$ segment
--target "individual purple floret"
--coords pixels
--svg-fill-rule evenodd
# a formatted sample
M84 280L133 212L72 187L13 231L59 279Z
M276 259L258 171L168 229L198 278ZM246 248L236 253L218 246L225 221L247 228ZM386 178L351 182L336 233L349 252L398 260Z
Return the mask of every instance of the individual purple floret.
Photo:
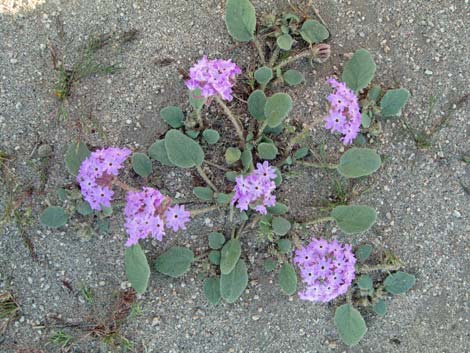
M326 123L324 128L331 130L331 132L338 132L344 135L341 140L345 145L350 144L357 136L360 130L361 122L361 115L357 97L353 91L346 87L346 84L331 78L326 81L335 91L326 98L330 104L329 114L325 119Z
M111 190L113 177L117 176L125 161L131 153L131 150L124 148L108 148L98 150L90 154L90 156L83 161L80 167L77 177L77 182L79 183L83 197L90 205L93 210L100 210L104 207L110 207L114 192Z
M199 89L203 97L220 96L223 100L230 101L233 99L232 94L232 88L235 82L236 76L241 73L241 69L234 63L230 60L223 60L217 59L209 61L205 55L190 69L189 73L190 79L185 82L187 87L191 90Z
M162 195L159 190L153 188L145 187L140 191L132 191L127 194L127 201L124 212L125 218L125 227L129 236L125 246L130 246L138 243L139 239L143 239L150 236L162 242L165 231L165 227L170 228L174 231L181 229L186 229L186 224L189 220L190 212L186 211L183 206L176 205L170 208L171 200L168 196Z
M246 211L250 206L258 212L266 215L267 211L266 207L271 207L275 205L276 201L275 196L271 194L275 189L276 186L273 180L276 178L276 173L274 168L270 166L266 160L264 163L257 163L257 168L250 174L246 176L240 176L236 178L235 193L231 201L232 206L236 203L236 207L242 211Z
M326 303L341 295L345 294L355 277L355 265L356 261L350 245L345 244L341 244L335 240L329 242L323 239L316 239L314 238L309 245L295 251L294 261L299 267L301 277L306 286L304 290L299 293L299 297L304 300Z

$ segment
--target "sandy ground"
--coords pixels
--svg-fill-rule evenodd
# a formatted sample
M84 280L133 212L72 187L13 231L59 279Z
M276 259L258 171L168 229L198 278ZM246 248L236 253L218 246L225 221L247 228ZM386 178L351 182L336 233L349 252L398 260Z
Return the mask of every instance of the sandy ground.
M372 52L378 66L376 81L387 87L404 86L412 92L412 98L400 120L385 122L382 135L369 142L386 160L379 174L348 186L368 191L356 196L351 202L369 204L378 209L379 221L370 231L353 239L354 244L366 240L396 253L418 280L412 292L389 301L389 313L383 318L365 314L369 329L364 341L350 350L339 341L332 319L335 307L309 304L281 294L274 275L262 272L263 247L247 236L242 244L251 272L249 288L235 305L208 306L202 292L201 268L197 268L181 279L174 280L152 273L149 291L139 299L142 315L125 320L120 333L134 343L135 352L299 352L394 352L470 352L469 272L470 254L469 166L461 157L470 154L470 127L468 97L470 64L468 47L470 6L467 0L453 1L398 0L393 1L314 1L331 32L332 58L325 64L312 69L305 61L296 67L306 73L306 84L289 90L295 101L292 119L304 122L324 115L325 76L339 72L347 54L362 46ZM64 169L63 156L68 143L79 136L91 146L124 145L144 150L166 130L157 112L168 104L186 105L186 92L177 68L187 68L203 54L232 59L245 66L256 54L248 45L234 48L223 23L223 0L153 0L0 1L0 150L16 158L9 164L18 184L45 190L32 198L33 216L22 229L34 246L37 259L32 258L16 225L8 225L0 238L0 289L13 292L22 310L0 337L0 352L60 352L60 348L47 342L56 330L57 316L70 323L105 321L119 290L127 287L123 261L125 235L120 217L111 226L110 233L85 237L74 223L56 232L37 225L37 214L46 206L45 199L56 202L54 190L73 181ZM135 28L138 32L135 40L123 43L117 40L98 52L97 60L122 68L113 75L95 75L80 81L63 107L69 116L57 120L60 104L52 92L56 76L48 47L51 42L67 65L77 61L90 35L109 33L118 35ZM334 173L299 168L283 185L279 194L291 207L294 217L318 212L318 201L331 195ZM205 250L207 232L223 228L225 218L218 211L194 221L185 233L161 243L143 243L150 260L173 244L190 244L195 251ZM195 178L190 172L157 166L149 182L194 202L190 191ZM73 352L111 352L98 339L84 338L80 329L64 328L74 339ZM337 139L318 127L307 142L312 149L325 142L335 159L341 147ZM254 1L258 12L279 12L287 7L287 1ZM432 133L427 149L418 143L403 122L418 132ZM0 183L0 211L4 211L11 192L5 180ZM37 145L52 145L52 156L46 164L38 158ZM329 225L313 229L311 234L334 233L345 241L340 232ZM80 287L91 287L95 297L92 304L85 302ZM214 126L223 126L224 118L214 118Z

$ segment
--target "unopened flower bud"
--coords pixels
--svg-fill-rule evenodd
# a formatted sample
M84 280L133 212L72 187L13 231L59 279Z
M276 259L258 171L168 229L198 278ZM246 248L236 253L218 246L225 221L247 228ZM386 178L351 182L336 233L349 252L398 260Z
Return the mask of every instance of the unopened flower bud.
M312 47L312 53L313 59L315 62L322 63L328 60L331 54L330 44L321 43L317 44Z

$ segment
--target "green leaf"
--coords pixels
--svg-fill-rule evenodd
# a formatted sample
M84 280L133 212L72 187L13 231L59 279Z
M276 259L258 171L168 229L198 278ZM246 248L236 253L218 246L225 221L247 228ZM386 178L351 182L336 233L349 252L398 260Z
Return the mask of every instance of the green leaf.
M302 159L307 156L310 152L309 148L305 147L303 147L299 149L294 153L294 158L298 160L301 159Z
M269 128L274 128L280 125L290 112L292 108L292 99L288 94L284 93L276 93L267 99L264 109L264 115L266 116Z
M362 275L356 280L359 288L363 290L369 290L373 288L373 283L372 278L368 275Z
M231 272L234 268L239 260L241 253L241 242L237 239L231 239L227 242L226 242L221 251L221 258L220 269L222 274L227 274Z
M66 201L68 197L67 194L66 190L63 188L58 188L57 191L57 195L60 201Z
M148 177L152 172L152 163L150 159L146 154L137 152L132 155L132 160L131 158L133 170L140 176L144 177Z
M262 67L261 67L254 72L254 77L259 84L264 85L265 85L273 78L273 74L272 69L265 66L264 66Z
M264 111L266 103L266 97L265 93L261 90L256 90L251 93L251 94L248 99L248 110L252 117L259 121L262 121L266 119L265 114L264 116Z
M137 293L141 294L145 292L147 288L150 275L150 268L146 257L142 249L139 244L135 244L130 247L126 248L125 253L125 269L127 277L132 286L136 291Z
M217 250L211 250L209 253L208 258L209 260L212 264L217 266L220 265L221 256L221 252Z
M382 299L379 299L373 306L373 311L378 315L384 317L387 311L387 306L386 302Z
M113 212L113 210L112 206L108 207L102 207L101 210L103 214L105 217L109 217L112 216Z
M247 268L245 263L241 258L236 264L232 271L227 274L222 274L220 280L220 289L221 295L224 300L229 303L234 303L244 291L248 283L248 279Z
M252 165L253 161L253 158L251 150L247 149L246 149L242 152L241 157L241 159L244 170L244 171L248 171Z
M315 43L319 43L325 40L329 37L329 32L322 24L315 20L306 20L302 26L300 32L302 38L310 44Z
M362 232L366 231L375 223L377 215L375 209L368 206L355 205L351 206L338 206L333 209L331 213L331 217L334 218L337 224L342 231L347 234L353 234Z
M400 116L402 108L404 107L408 100L410 96L410 94L408 90L402 88L396 89L388 90L381 100L380 104L381 112L381 117L387 117Z
M272 229L275 234L282 236L286 235L290 230L291 228L291 223L286 219L282 217L274 217L272 221Z
M65 155L65 159L66 167L70 174L76 176L80 168L81 164L91 153L83 142L79 142L77 143L73 143L69 144Z
M366 324L362 316L358 310L354 308L351 304L344 304L336 309L334 320L341 339L347 346L352 346L358 343L362 338L365 334L367 330Z
M216 202L221 205L227 205L231 200L233 196L234 195L222 193L218 193L216 198Z
M276 179L274 179L274 181L277 188L280 184L281 184L283 179L282 176L282 175L278 168L275 168L275 172L277 176L276 175Z
M53 228L58 228L64 226L68 220L68 216L64 209L64 208L56 206L50 206L44 210L40 216L40 222L44 225Z
M375 103L378 99L380 95L381 91L379 86L375 85L368 91L367 98Z
M297 275L292 265L288 263L285 263L281 268L280 272L279 273L278 280L281 288L285 294L290 295L294 294L296 292L297 288Z
M286 83L290 86L294 86L299 84L303 82L305 78L304 77L302 73L296 70L292 69L290 69L283 74L283 78Z
M416 281L415 276L401 271L392 274L387 277L384 282L385 290L392 294L402 294L406 292L413 287Z
M235 182L235 180L238 175L239 174L233 171L229 171L225 173L225 177L228 181L233 182Z
M289 210L288 206L282 203L278 202L272 207L268 207L267 209L270 214L275 215L281 215L286 214Z
M364 113L361 114L361 124L363 128L369 128L371 124L372 120L369 114L364 112Z
M195 187L193 190L193 194L200 199L206 201L210 201L213 199L214 193L212 189L208 187Z
M200 132L197 130L191 130L189 129L185 131L186 132L184 133L192 139L196 139L199 135Z
M256 14L255 9L249 0L227 0L226 3L225 20L228 32L236 41L245 42L252 41L254 38L254 34L256 27Z
M158 140L154 143L152 144L148 150L148 154L151 159L159 161L162 164L168 166L174 166L174 164L169 160L167 152L165 146L165 140L161 139L163 140Z
M189 269L191 264L194 260L194 255L192 251L184 247L173 247L157 257L155 264L155 269L159 272L174 278L179 277L185 274Z
M212 250L213 249L217 250L222 248L225 242L225 238L223 234L216 232L211 232L208 237L209 242L209 246Z
M241 153L240 149L232 147L230 147L226 150L225 155L225 159L227 163L228 164L232 164L236 162L240 159L241 155Z
M210 277L212 278L207 278L204 282L204 292L206 297L208 301L211 305L217 305L219 302L221 297L220 290L220 278L218 277Z
M291 49L294 42L293 38L288 34L286 33L281 35L277 38L276 42L280 49L287 51Z
M342 81L346 83L348 87L357 93L358 92L369 85L373 78L376 70L376 66L373 59L371 55L367 50L363 49L358 49L354 54L351 59L347 62L344 68L342 76Z
M275 159L278 153L278 149L275 145L271 143L267 143L263 142L258 145L257 150L259 157L264 160L271 160Z
M169 106L160 110L160 114L167 124L168 124L173 128L179 128L183 126L184 116L184 115L180 107L173 106Z
M189 168L201 165L204 159L204 153L199 144L192 139L186 136L178 130L169 130L165 136L165 146L170 162L181 168Z
M350 178L356 178L365 176L369 175L373 173L379 169L381 165L381 160L380 156L374 150L366 148L359 148L353 147L343 154L340 160L339 165L337 169L340 174L345 177Z
M275 260L271 259L266 259L264 263L264 270L267 272L271 272L276 268L278 263Z
M196 89L189 92L189 100L190 104L196 111L200 111L204 105L205 100L206 100L204 96L202 96L200 89Z
M372 245L368 244L366 244L361 246L356 250L355 255L358 261L363 262L364 262L368 259L372 252Z
M202 135L206 142L211 145L217 143L220 138L220 134L215 130L211 129L207 129L203 131Z
M77 205L76 208L76 210L80 215L85 216L91 215L93 213L93 209L91 207L89 203L83 200L80 200Z
M292 251L292 244L290 240L286 239L281 239L277 241L277 245L280 253L283 254L290 254Z

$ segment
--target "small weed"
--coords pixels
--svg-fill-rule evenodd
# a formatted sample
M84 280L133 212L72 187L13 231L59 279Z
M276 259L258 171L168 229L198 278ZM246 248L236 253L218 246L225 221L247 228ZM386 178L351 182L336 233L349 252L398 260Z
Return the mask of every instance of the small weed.
M10 319L14 318L19 310L20 310L18 305L15 300L11 292L6 292L1 294L0 295L0 320L6 319Z
M93 292L91 288L85 285L82 285L80 292L82 296L88 304L93 304L94 300L94 297Z
M134 302L131 307L129 315L129 320L133 320L138 317L143 315L143 310L140 302Z
M71 345L73 338L71 335L67 334L62 330L59 330L52 335L49 340L50 343L60 346L63 348L67 347L67 346Z

